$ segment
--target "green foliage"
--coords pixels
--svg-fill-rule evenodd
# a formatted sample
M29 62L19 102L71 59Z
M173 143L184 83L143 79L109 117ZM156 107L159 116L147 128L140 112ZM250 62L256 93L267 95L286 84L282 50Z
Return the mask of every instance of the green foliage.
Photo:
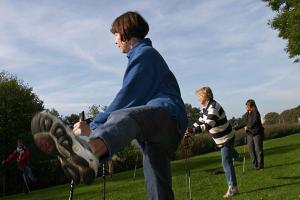
M37 177L38 183L35 187L36 188L43 188L56 185L63 184L69 182L68 178L65 175L59 162L55 156L48 158L47 160L33 160L32 166L33 165L34 166L33 171L36 177ZM46 156L43 156L44 158L48 156Z
M202 134L198 134L190 138L189 137L188 146L188 155L191 156L202 154L215 151L217 150L217 148L210 134L206 132L207 133ZM185 156L185 147L183 139L181 143L178 148L178 149L175 154L175 160L178 159L183 159Z
M32 139L30 132L30 123L32 116L36 113L44 109L43 103L32 91L32 89L14 76L1 71L0 76L0 145L3 147L0 152L2 158L15 149L17 138L22 137L26 146L30 149L32 156L33 171L40 181L38 187L45 187L65 183L67 180L62 171L60 166L55 157L46 155L36 148ZM115 173L135 168L136 162L138 167L142 167L142 157L136 145L131 144L117 154L122 159L114 162ZM213 141L209 133L205 133L190 139L189 151L189 155L197 155L217 150L216 146ZM265 133L266 139L281 137L293 133L300 132L300 128L296 125L279 125L277 126L267 126ZM190 126L199 118L200 109L194 107L190 104L185 104ZM285 119L285 122L295 122L300 112L300 105L297 108L285 111L279 116ZM16 178L16 167L14 163L6 173L11 177L7 183L7 189L13 188ZM89 108L88 117L94 117L102 110L107 110L99 105L93 105ZM72 114L63 118L67 124L73 124L78 121L80 115ZM236 133L236 144L244 144L244 130ZM184 158L184 151L183 144L181 144L174 158ZM57 110L52 108L49 112L61 118ZM240 118L230 120L231 123L238 122Z
M190 104L187 104L186 102L185 106L188 118L188 122L189 122L188 126L192 126L193 123L197 121L200 116L200 108L194 107Z
M37 95L32 92L32 88L25 84L20 80L17 79L17 77L2 71L0 74L0 144L1 148L0 155L1 159L5 158L16 148L16 144L17 138L23 139L24 143L31 151L31 154L34 158L38 155L34 152L38 152L33 142L32 137L30 131L30 123L32 118L35 113L44 110L43 101L40 100ZM18 176L16 168L15 163L12 163L11 168L4 172L4 176L8 174L10 178L6 180L7 189L12 188L15 183L13 182Z
M269 112L271 113L267 113L264 117L264 124L269 125L278 123L279 115L278 113L274 112Z
M278 31L278 36L288 41L287 46L285 50L289 55L290 58L295 58L294 62L300 62L300 30L300 0L263 0L272 10L276 12L276 16L270 21L269 20L269 25L274 29Z
M105 111L107 108L107 106L104 106L96 105L95 104L89 107L88 116L89 118L93 118L99 113L102 111Z
M292 124L280 124L268 125L264 125L265 130L264 131L264 140L266 140L283 137L297 133L299 133L300 131L300 127L298 124L294 123ZM245 131L241 129L242 130L237 131L235 141L236 145L243 145L244 143Z
M291 109L283 111L280 115L281 118L285 120L283 121L286 123L297 123L298 121L299 116L300 118L300 104L298 107ZM300 33L300 30L299 31Z
M138 168L142 166L142 157L141 152L137 149L136 145L131 144L126 147L121 150L123 151L121 151L116 154L120 159L121 160L117 160L113 161L114 169L114 171L115 173L130 170L135 168L135 166L136 164Z
M267 113L264 118L265 119L265 123L266 125L275 124L295 123L299 123L298 119L300 118L300 106L297 106L297 107L290 109L284 111L280 114L273 112Z
M4 152L1 151L2 155L7 154L15 147L17 137L23 138L25 144L29 141L31 141L30 128L30 124L32 116L37 112L43 110L43 101L40 100L37 95L32 92L32 88L25 84L14 76L9 74L5 72L1 72L0 75L0 135L1 137L0 142L1 146L9 147L7 145L13 144L13 146L9 148L4 148Z
M71 125L72 125L78 122L79 120L79 114L72 114L68 116L65 116L63 120L66 124Z
M218 149L215 144L209 133L206 133L202 134L198 134L189 139L189 155L191 156L198 155L218 150ZM269 125L265 126L265 131L264 136L265 140L267 140L282 137L300 132L300 126L297 124L277 124L275 125ZM244 145L245 131L242 129L238 131L236 131L235 138L235 146ZM184 145L183 140L176 153L176 158L174 159L183 159L184 157Z
M53 115L59 118L61 118L60 114L59 113L56 109L52 108L53 109L45 109L46 112L48 112Z
M294 123L295 124L279 124L267 126L265 126L265 139L270 139L282 137L293 134L298 133L300 132L300 127L299 125Z
M242 122L242 118L238 118L232 117L229 121L229 123L233 126L235 126L237 124L241 124Z
M299 190L300 184L299 180L300 168L300 160L299 156L294 156L300 154L300 134L296 134L291 136L264 142L265 158L265 169L258 171L250 169L250 159L247 152L246 159L245 173L242 172L242 163L235 162L235 168L239 190L240 194L232 199L239 200L274 200L299 199ZM209 171L221 167L221 162L220 151L199 156L190 157L189 162L192 194L192 198L196 200L202 199L209 200L223 199L222 196L225 192L227 188L225 174L211 175ZM112 180L108 178L106 184L106 198L112 200L126 199L135 200L146 200L147 196L145 191L144 180L142 169L138 169L136 175L136 179L133 178L134 171L129 171L121 173L115 174ZM69 184L34 191L28 195L21 194L12 196L2 197L3 200L63 200L68 199ZM185 160L172 161L172 180L175 199L181 200L187 199L186 186ZM102 198L102 181L100 176L92 185L77 185L74 191L74 200L97 200ZM243 147L238 147L237 150L243 153Z

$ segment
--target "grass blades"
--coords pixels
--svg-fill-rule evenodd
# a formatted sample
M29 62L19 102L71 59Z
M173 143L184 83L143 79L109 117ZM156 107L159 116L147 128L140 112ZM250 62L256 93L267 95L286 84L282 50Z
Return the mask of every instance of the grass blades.
M265 159L265 169L257 171L250 168L250 159L247 152L246 161L245 173L242 172L242 162L235 162L238 185L240 194L232 199L249 200L265 200L300 199L300 133L272 140L264 141ZM225 174L210 175L210 171L217 168L221 169L221 162L220 151L190 158L191 180L192 194L193 200L210 200L221 199L227 188ZM143 169L137 169L135 180L133 180L134 171L128 171L123 173L115 174L112 180L107 176L107 181L106 200L147 200L147 198L144 187ZM68 197L69 185L60 185L62 186L53 187L41 190L33 191L29 194L22 194L9 196L0 198L4 200L66 200ZM181 200L187 199L185 183L185 163L183 159L172 162L173 182L173 187L176 199ZM100 176L92 185L87 186L81 185L75 187L73 200L102 200L102 181ZM243 145L236 148L243 157Z

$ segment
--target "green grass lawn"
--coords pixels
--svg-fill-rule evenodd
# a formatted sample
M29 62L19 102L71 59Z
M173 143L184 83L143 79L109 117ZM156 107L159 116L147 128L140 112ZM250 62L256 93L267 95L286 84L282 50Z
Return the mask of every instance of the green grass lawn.
M233 198L236 199L245 200L249 199L254 200L263 200L267 199L274 200L300 200L300 133L285 137L264 142L265 156L265 169L259 171L251 170L249 156L247 156L246 167L245 173L242 172L242 162L235 162L239 190L241 194ZM192 194L193 200L202 200L222 199L222 195L226 192L227 187L224 174L212 175L208 172L212 169L221 167L220 162L220 152L216 152L190 158ZM147 198L144 188L144 182L142 170L138 168L135 181L133 178L133 171L128 171L123 173L115 174L112 181L107 177L107 181L106 200L142 200ZM1 198L5 200L40 200L44 199L53 200L66 200L68 197L69 185L62 185L32 192L27 195L22 194ZM184 160L179 160L172 163L173 177L173 186L175 194L177 200L182 200L187 199L186 191L185 168L185 164ZM98 178L93 185L85 186L79 186L75 188L73 200L102 200L102 189L101 178ZM243 152L243 147L241 146L236 149L241 153Z

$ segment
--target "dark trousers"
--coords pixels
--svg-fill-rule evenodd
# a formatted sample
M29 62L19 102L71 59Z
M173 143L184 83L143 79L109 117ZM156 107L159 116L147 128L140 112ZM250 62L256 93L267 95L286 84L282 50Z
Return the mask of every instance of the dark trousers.
M255 136L248 134L247 137L247 142L248 148L252 163L252 168L264 168L264 160L263 143L263 135L255 135Z
M29 184L31 183L35 183L37 181L35 177L32 172L31 168L28 166L23 167L18 169L22 172L23 186L23 190L25 193L29 193L30 191Z

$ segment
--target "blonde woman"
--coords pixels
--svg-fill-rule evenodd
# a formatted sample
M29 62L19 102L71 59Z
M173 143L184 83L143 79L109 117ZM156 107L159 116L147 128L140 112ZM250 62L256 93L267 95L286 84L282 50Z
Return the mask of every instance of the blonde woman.
M203 87L195 92L199 100L203 107L203 117L200 117L198 121L194 123L193 127L187 128L186 135L187 136L191 134L201 133L207 131L211 133L212 137L216 144L221 150L222 164L225 174L227 180L228 188L227 193L222 197L229 198L238 194L237 182L236 177L235 171L233 163L234 143L234 139L235 135L233 130L230 124L227 120L225 112L220 104L213 99L213 95L212 90L208 87Z

